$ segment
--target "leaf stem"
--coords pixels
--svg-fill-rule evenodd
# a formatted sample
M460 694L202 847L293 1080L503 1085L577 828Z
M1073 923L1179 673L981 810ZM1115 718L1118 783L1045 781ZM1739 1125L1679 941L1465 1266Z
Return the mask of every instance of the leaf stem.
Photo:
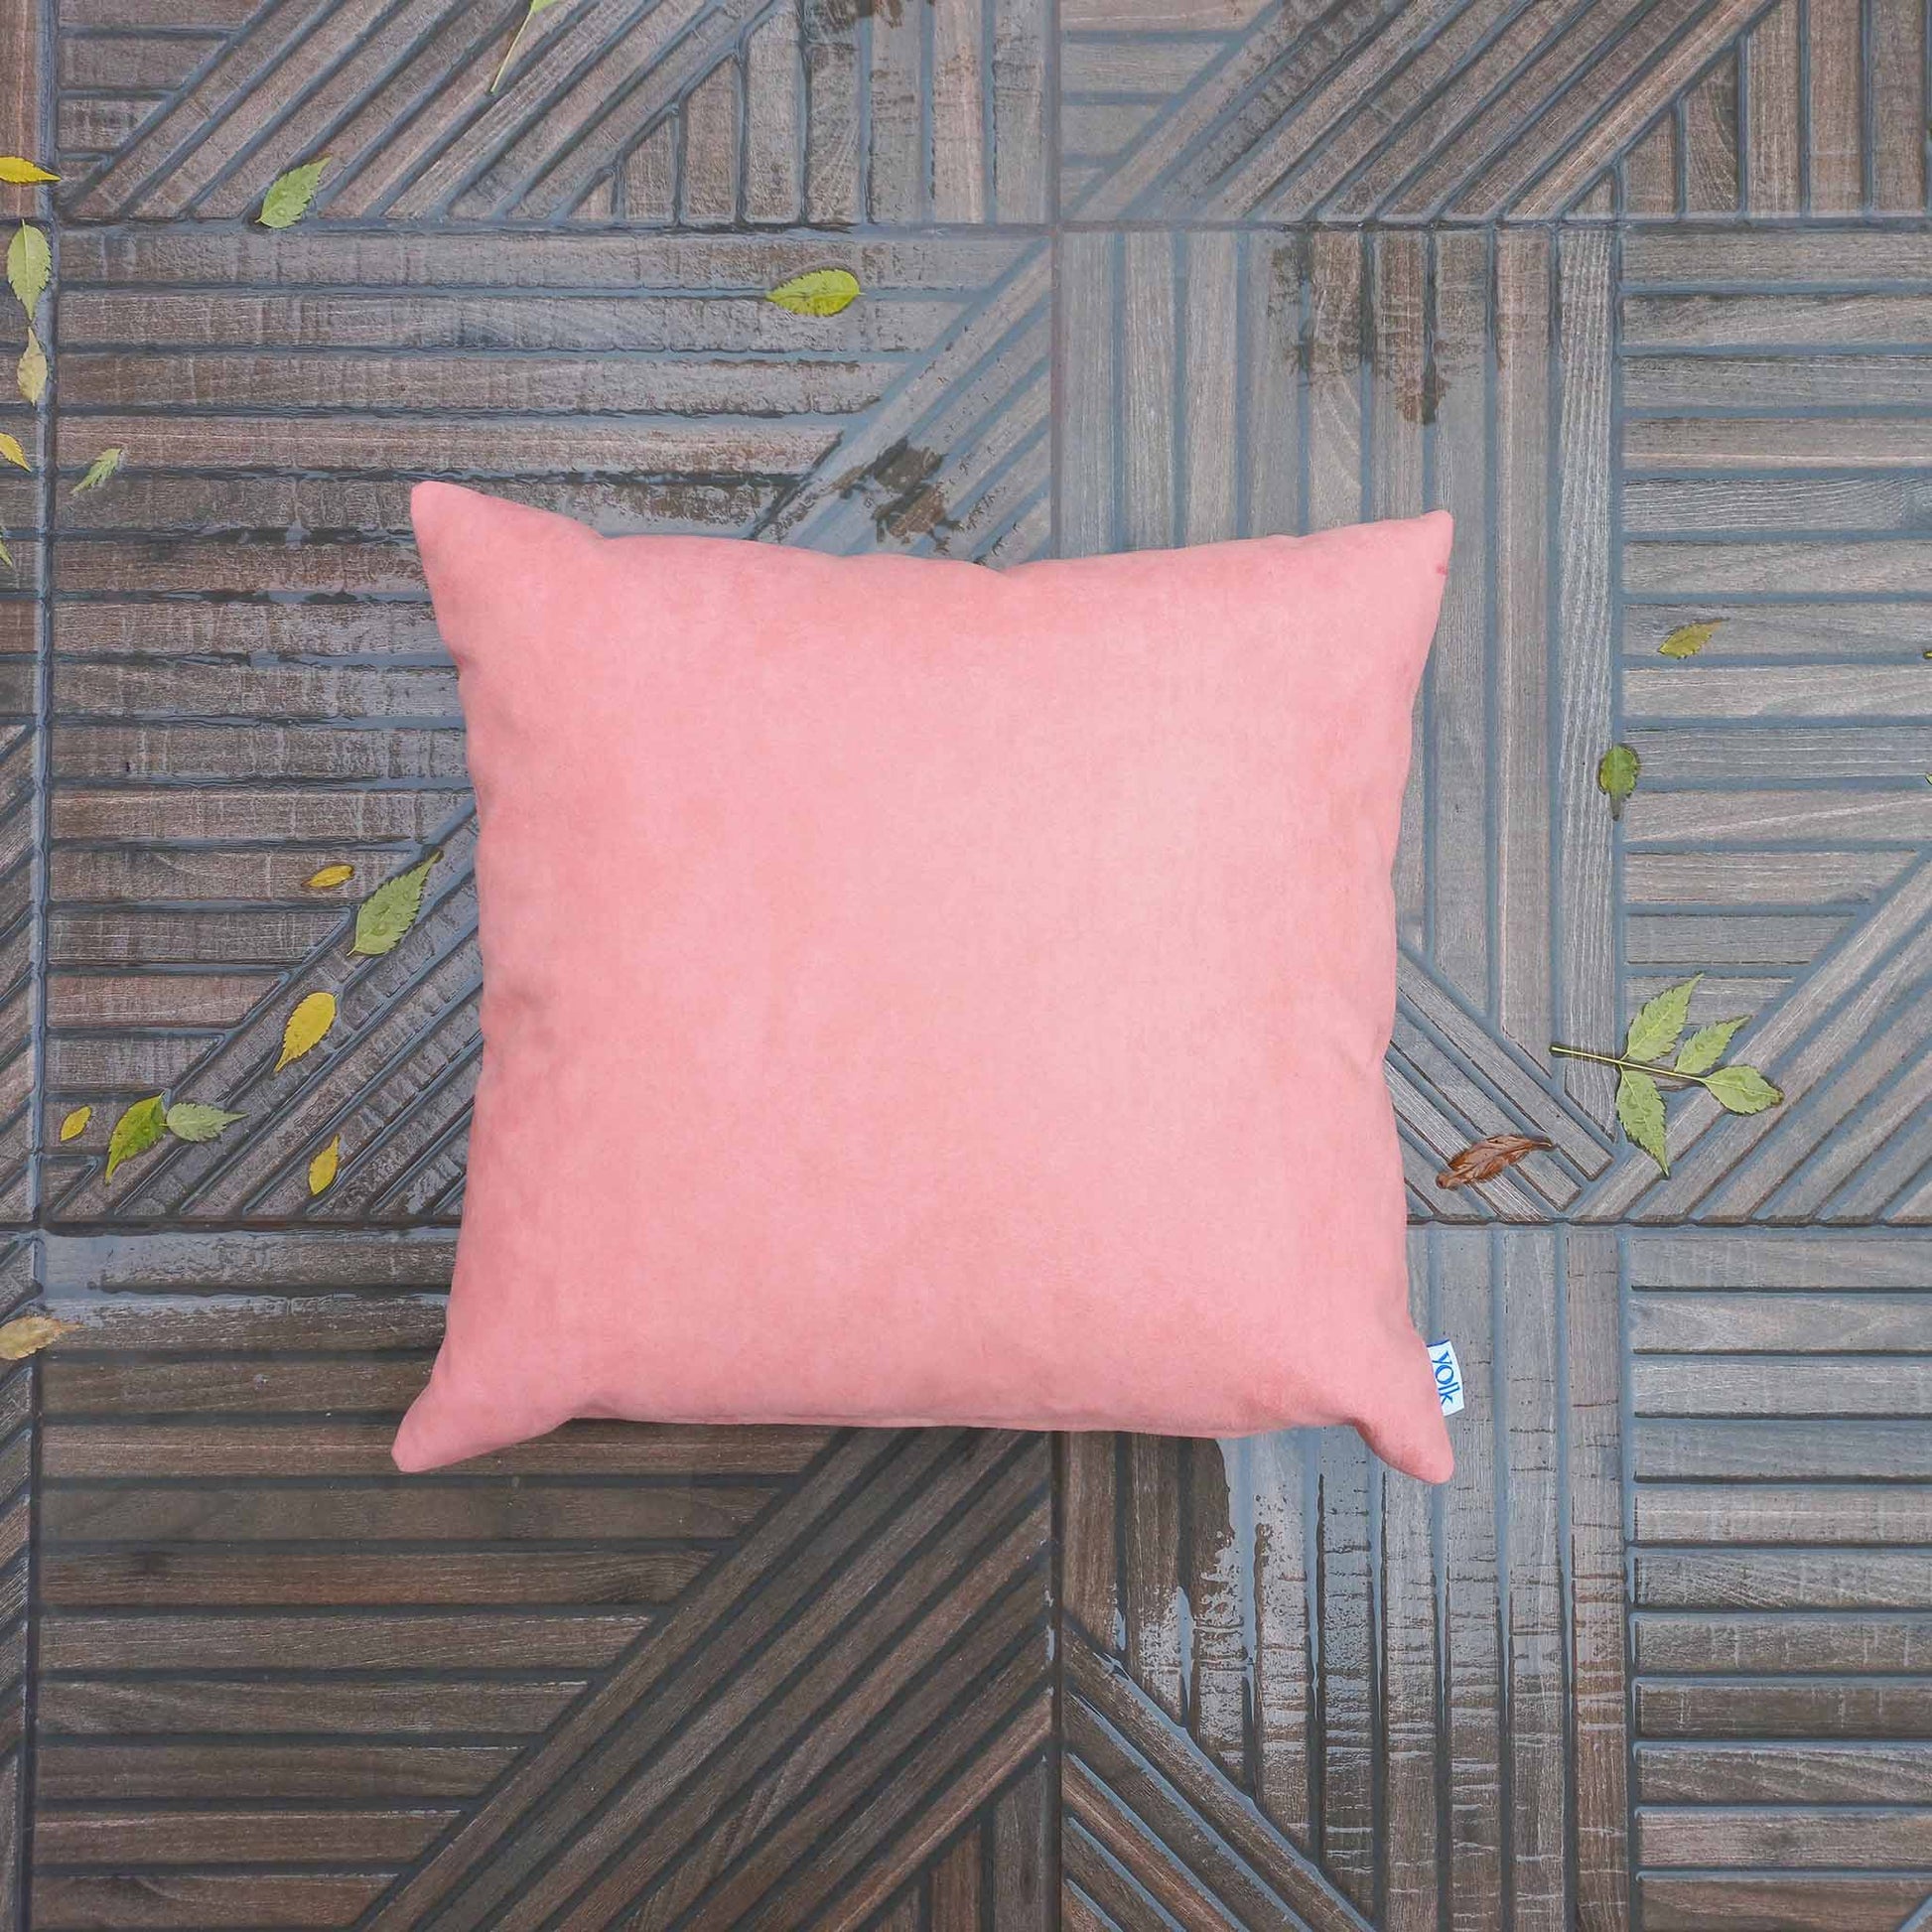
M1555 1054L1583 1059L1648 1075L1709 1086L1708 1076L1680 1071L1657 1064L1649 1064L1614 1055L1553 1043L1549 1050Z
M493 94L499 89L508 69L516 55L533 17L532 10L526 10L507 50L490 83L488 91Z

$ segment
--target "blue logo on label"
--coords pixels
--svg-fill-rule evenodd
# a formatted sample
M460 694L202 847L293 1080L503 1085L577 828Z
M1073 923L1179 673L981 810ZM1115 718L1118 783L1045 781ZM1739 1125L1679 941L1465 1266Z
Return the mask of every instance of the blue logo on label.
M1451 1343L1447 1340L1431 1343L1429 1349L1443 1415L1449 1416L1459 1413L1464 1408L1464 1391L1458 1363Z

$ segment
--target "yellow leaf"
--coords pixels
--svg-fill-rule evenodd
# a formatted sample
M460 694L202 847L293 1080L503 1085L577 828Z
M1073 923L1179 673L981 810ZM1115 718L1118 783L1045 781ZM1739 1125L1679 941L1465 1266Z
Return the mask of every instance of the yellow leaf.
M354 866L347 863L337 863L323 867L303 882L308 889L321 891L333 889L348 882L354 875Z
M0 457L23 470L31 470L31 464L19 442L11 435L0 433Z
M0 1360L20 1361L42 1350L61 1336L73 1330L78 1324L60 1320L45 1314L26 1314L0 1325Z
M339 1134L313 1158L308 1169L308 1185L311 1196L319 1196L333 1184L339 1170L341 1151L341 1138Z
M33 162L17 155L0 155L0 182L15 185L27 185L59 181L61 177L42 168Z
M306 997L295 1007L286 1024L280 1056L275 1067L276 1072L311 1051L329 1032L336 1018L337 1004L335 996L328 992L315 992Z
M26 346L21 355L17 367L17 385L20 393L29 404L38 405L45 394L49 367L44 350L36 333L30 328Z
M1724 621L1719 620L1686 624L1673 629L1659 646L1659 653L1675 659L1689 658L1701 651Z
M59 1140L64 1143L74 1139L84 1132L90 1121L93 1110L90 1105L82 1105L73 1109L64 1117L59 1130Z
M835 316L851 305L863 292L860 283L850 271L839 267L809 271L786 281L767 292L767 300L796 314L820 318Z

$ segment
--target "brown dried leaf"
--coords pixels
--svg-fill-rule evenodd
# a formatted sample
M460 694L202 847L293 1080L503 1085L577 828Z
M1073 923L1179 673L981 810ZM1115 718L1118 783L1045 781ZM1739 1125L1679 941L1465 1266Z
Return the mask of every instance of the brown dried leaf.
M1498 1134L1479 1140L1457 1153L1437 1176L1437 1186L1451 1189L1490 1180L1534 1152L1552 1150L1554 1145L1549 1139L1511 1134Z
M40 1351L65 1334L73 1331L79 1324L61 1320L43 1313L29 1313L0 1325L0 1360L20 1361Z

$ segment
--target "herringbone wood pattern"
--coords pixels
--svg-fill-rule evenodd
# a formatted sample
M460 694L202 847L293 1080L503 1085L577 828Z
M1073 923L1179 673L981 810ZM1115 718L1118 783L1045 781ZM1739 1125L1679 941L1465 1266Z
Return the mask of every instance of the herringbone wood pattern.
M1932 459L1925 0L564 0L537 16L492 94L520 5L459 0L0 0L0 145L60 169L57 192L0 187L56 243L49 401L0 407L30 466L0 470L0 1186L8 1308L39 1295L79 1330L1 1383L0 1929L967 1928L1897 1932L1932 1894ZM1417 1318L1457 1343L1469 1391L1453 1484L1430 1494L1320 1432L1239 1443L584 1427L461 1472L399 1480L385 1447L439 1334L479 1044L471 813L456 696L408 541L406 491L444 475L623 529L1020 560L1452 509L1459 557L1422 705L1397 890L1404 952L1389 1083L1408 1162ZM1618 1135L1607 1075L1549 1046L1614 1046L1637 1002L1698 972L1697 1021L1733 1016L1785 1104L1746 1120L1674 1096L1668 1176ZM330 860L373 879L436 851L424 916L393 954L347 957L348 908L303 887ZM156 1089L244 1112L243 1129L103 1174L113 1118ZM248 219L277 172L325 152L335 161L310 218L278 235ZM1553 1144L1482 1187L1439 1189L1443 1161L1499 1129ZM835 319L786 315L763 291L821 266L849 267L866 295ZM315 990L342 1003L327 1049L276 1075L281 1018ZM1638 792L1613 822L1594 771L1615 740L1641 756ZM1657 654L1675 628L1721 621L1695 660ZM128 455L108 488L69 492L107 445ZM307 1163L340 1136L338 1181L312 1198Z

